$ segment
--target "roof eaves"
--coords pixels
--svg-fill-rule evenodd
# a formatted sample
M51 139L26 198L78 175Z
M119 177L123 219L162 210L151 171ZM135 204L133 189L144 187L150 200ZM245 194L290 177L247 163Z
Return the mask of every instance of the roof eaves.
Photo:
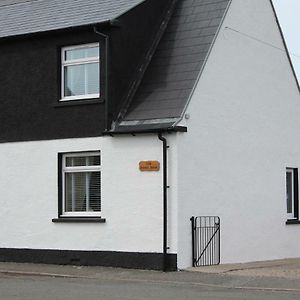
M46 30L47 31L31 32L6 36L0 37L0 41L10 40L14 40L14 39L31 37L36 36L41 36L53 33L59 33L66 32L74 30L82 30L95 27L96 26L114 26L114 22L111 22L114 20L105 20L100 22L87 24L62 28Z
M117 18L125 14L147 0L128 0L129 3L120 9L112 13L112 11L106 15L100 14L99 18L92 17L89 19L86 18L76 24L76 22L67 22L63 25L57 21L57 18L52 14L54 21L51 23L47 22L48 25L40 28L40 26L32 26L35 24L31 24L28 29L26 25L24 30L19 30L24 27L19 22L15 23L19 26L16 30L15 26L8 29L1 34L0 39L6 39L10 38L28 36L52 32L58 32L60 31L81 28L98 25L107 23L112 26L116 26L117 22ZM11 1L7 0L5 4L0 7L4 9L12 6L21 7L24 11L23 5L26 5L26 7L32 3L40 2L47 2L42 0L17 0ZM24 12L20 13L20 7L16 14L21 18L27 15ZM3 24L3 28L7 28L7 24ZM37 11L38 4L34 7ZM49 8L48 10L49 14L51 12ZM61 24L56 26L55 24ZM61 20L62 16L61 15L60 22Z

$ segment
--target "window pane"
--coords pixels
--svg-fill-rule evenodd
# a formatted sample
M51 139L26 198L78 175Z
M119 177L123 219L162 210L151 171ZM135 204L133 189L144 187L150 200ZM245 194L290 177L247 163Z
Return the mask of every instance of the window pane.
M64 81L65 79L64 86L64 96L69 96L84 95L85 93L85 65L77 65L75 66L68 66L64 68Z
M88 211L100 212L101 210L101 198L100 194L101 184L101 173L99 172L94 172L90 173L89 192L89 204Z
M95 166L100 165L100 156L98 155L94 155L96 156L86 156L70 157L66 157L66 165L67 167L76 166Z
M78 173L65 173L65 212L101 212L100 182L100 172L82 172Z
M286 184L287 202L287 213L293 213L293 180L292 175L294 175L290 172L287 172L286 175Z
M91 64L87 64L86 67L86 90L86 94L98 94L99 92L99 82L100 78L99 73L99 64L97 63L93 63Z
M99 47L97 46L95 47L83 48L67 50L65 52L65 60L72 60L90 58L99 57Z
M70 66L65 66L64 71L64 97L71 96L83 95L92 94L99 94L99 63L89 63L91 64L86 64Z

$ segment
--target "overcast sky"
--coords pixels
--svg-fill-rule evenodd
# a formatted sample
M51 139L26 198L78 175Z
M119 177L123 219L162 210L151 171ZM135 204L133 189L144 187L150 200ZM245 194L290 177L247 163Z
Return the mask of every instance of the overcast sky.
M300 80L300 0L273 0L282 29L287 43L296 72L298 76L298 80ZM294 56L298 54L298 57Z

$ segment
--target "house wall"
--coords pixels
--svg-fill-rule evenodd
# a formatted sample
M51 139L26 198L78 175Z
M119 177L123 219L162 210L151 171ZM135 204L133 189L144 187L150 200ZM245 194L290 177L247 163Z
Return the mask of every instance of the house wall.
M74 263L67 252L39 252L40 250L81 251L95 252L93 258L98 259L97 253L104 253L100 258L100 264L109 264L106 252L147 253L159 254L159 256L140 256L139 261L134 261L137 256L116 255L111 258L112 265L157 268L162 267L163 236L162 215L163 196L162 169L158 172L139 172L138 167L139 160L158 160L162 163L162 143L158 140L157 135L108 137L101 136L106 128L106 106L109 121L114 120L125 102L131 83L140 76L140 66L145 63L145 56L153 42L169 7L171 1L147 0L118 18L113 24L99 24L98 30L109 36L109 45L108 78L106 78L106 55L104 38L94 32L94 25L63 30L0 39L0 145L0 155L4 158L0 164L0 199L1 203L0 234L0 260L35 260L41 258L40 263L49 257L48 262ZM58 152L101 150L102 164L101 190L102 194L102 216L106 219L106 223L55 223L51 221L58 216ZM60 102L61 94L61 47L93 42L100 42L100 99L78 101ZM172 255L172 263L176 268L177 239L176 185L169 192L169 199L174 199L169 206L168 221L169 225L168 240L169 251ZM170 151L170 178L176 180L172 164L176 166L175 151ZM86 257L77 263L97 264ZM106 82L108 87L108 98L105 99ZM148 265L142 263L143 258L148 259ZM123 264L128 257L132 261ZM38 252L21 251L30 249Z
M188 132L178 140L178 200L178 219L181 223L178 229L178 267L183 268L192 265L191 232L190 217L212 215L221 216L221 263L242 262L297 257L300 252L300 225L286 225L286 192L285 173L286 167L300 168L300 143L298 138L300 126L300 95L284 47L269 0L233 0L211 53L186 111L190 115L189 119L181 122L188 127Z
M0 221L0 248L19 249L48 249L102 251L111 251L151 253L162 253L162 169L158 172L140 172L139 167L139 160L162 160L162 144L155 135L135 136L106 137L11 143L0 144L1 167L0 180L1 216ZM53 223L52 219L57 218L58 210L58 153L63 152L84 151L101 150L101 179L102 217L106 219L106 223ZM170 253L177 253L176 229L169 238ZM176 213L173 213L169 221L174 229L176 225Z

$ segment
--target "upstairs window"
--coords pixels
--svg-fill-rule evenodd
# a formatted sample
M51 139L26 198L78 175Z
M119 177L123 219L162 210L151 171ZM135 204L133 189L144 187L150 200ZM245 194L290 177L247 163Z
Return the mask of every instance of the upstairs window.
M92 99L99 98L100 90L100 83L99 44L97 43L91 43L93 44L88 44L77 46L66 47L62 48L62 81L61 92L62 90L61 101L85 99Z
M100 216L101 208L101 169L100 152L84 152L82 153L77 153L63 154L62 159L62 216L70 217L79 216Z

